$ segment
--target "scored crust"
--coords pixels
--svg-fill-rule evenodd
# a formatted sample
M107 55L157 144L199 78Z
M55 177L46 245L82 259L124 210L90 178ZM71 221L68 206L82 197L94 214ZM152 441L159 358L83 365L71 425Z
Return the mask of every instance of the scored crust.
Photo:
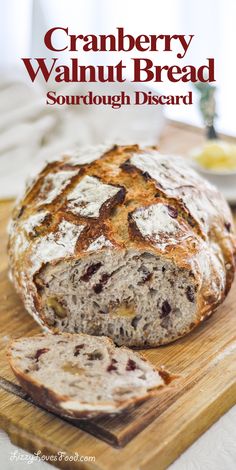
M125 347L115 347L114 343L108 337L98 337L81 334L74 334L62 333L60 334L47 334L17 339L10 343L7 354L12 369L22 387L33 399L37 403L47 409L64 417L78 419L97 417L107 414L116 414L149 398L158 394L177 377L171 374L162 367L157 369L152 365L140 354L136 353Z
M9 236L10 267L15 286L22 298L26 308L44 328L54 331L81 332L111 336L117 343L135 347L157 346L174 340L188 332L213 312L226 296L234 279L236 243L232 217L228 205L219 191L190 168L184 159L160 154L155 148L140 149L137 145L109 148L97 148L77 155L69 154L57 161L48 164L27 189L25 194L17 204L14 211ZM65 279L65 271L71 278Z

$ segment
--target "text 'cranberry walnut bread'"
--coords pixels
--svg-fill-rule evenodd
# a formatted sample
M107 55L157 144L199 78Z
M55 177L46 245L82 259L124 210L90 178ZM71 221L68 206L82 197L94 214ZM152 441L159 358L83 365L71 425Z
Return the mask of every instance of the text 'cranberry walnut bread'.
M46 408L65 417L76 418L89 418L108 413L118 413L128 407L155 395L175 378L162 369L158 371L140 355L125 347L116 347L108 337L99 337L81 334L54 334L39 335L29 338L21 338L12 342L8 351L8 357L13 371L24 389L37 403Z
M170 342L187 333L213 312L224 299L232 283L235 270L235 236L232 218L228 205L219 191L190 168L184 159L159 154L156 149L141 149L137 146L115 147L109 150L98 148L48 164L27 189L25 194L14 210L9 239L10 266L14 283L24 302L26 308L42 326L53 331L80 332L111 337L117 344L138 347L155 346Z

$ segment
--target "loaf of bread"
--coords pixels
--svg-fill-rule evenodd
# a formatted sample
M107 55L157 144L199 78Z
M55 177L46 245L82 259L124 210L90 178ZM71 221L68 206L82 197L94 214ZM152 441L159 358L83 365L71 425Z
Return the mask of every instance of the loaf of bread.
M32 397L34 401L43 407L64 417L73 418L90 418L105 414L116 414L127 408L156 394L173 380L173 376L163 369L157 370L140 355L125 347L115 347L112 341L106 337L99 337L81 334L49 334L19 339L12 342L8 351L8 356L12 369L24 390Z
M69 154L58 161L48 164L29 186L14 210L9 239L10 266L14 283L28 311L46 330L109 336L118 344L133 347L151 347L170 342L186 334L213 312L224 299L233 281L235 269L235 236L232 218L229 207L219 191L190 168L185 159L159 154L155 148L123 147L116 146L110 149L98 147L77 155Z

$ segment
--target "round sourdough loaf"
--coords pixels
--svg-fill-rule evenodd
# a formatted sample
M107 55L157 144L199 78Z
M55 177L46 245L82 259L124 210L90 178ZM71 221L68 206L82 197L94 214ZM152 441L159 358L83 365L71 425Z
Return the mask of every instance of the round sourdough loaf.
M112 148L98 147L77 154L65 155L62 159L48 164L33 182L27 188L23 198L17 203L10 228L9 243L10 267L15 286L22 298L26 308L42 326L51 331L81 332L93 335L107 335L120 345L124 344L133 347L150 347L170 342L187 333L213 312L224 299L232 283L235 270L235 237L233 223L229 207L218 190L199 176L182 158L163 155L153 148L141 149L137 146L116 146Z

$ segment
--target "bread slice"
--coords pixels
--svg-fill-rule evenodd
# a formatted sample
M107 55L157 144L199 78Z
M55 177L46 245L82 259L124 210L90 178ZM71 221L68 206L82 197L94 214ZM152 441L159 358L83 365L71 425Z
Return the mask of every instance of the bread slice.
M162 369L158 370L139 354L124 347L116 347L109 338L77 334L61 333L63 334L44 334L26 338L17 339L10 344L8 351L8 356L12 369L24 390L41 406L64 417L81 419L95 417L105 414L115 414L136 403L154 395L172 380L170 374Z

